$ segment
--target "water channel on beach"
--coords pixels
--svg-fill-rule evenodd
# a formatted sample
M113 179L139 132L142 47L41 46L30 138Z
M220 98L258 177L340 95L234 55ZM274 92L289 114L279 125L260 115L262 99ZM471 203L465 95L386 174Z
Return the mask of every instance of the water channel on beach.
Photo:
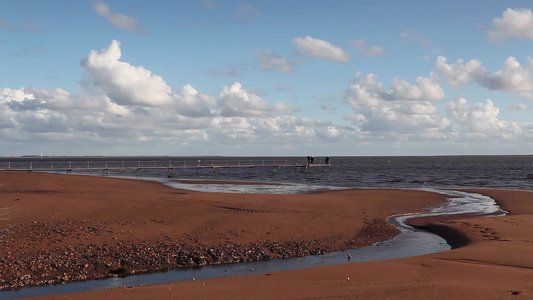
M192 268L182 268L158 273L144 274L83 282L75 282L62 285L55 285L23 288L19 290L0 292L0 299L6 299L87 291L183 281L197 279L204 279L267 273L313 267L416 256L450 250L451 248L443 238L431 233L411 227L405 223L407 219L411 218L440 215L461 214L476 214L483 215L503 213L492 198L483 195L450 190L442 190L427 188L422 190L444 194L450 197L448 203L442 206L433 208L430 212L400 215L389 218L389 222L399 228L403 232L390 240L365 247L319 255L261 261L214 265ZM233 192L240 189L239 185L226 184L218 185L205 184L196 187L196 189L212 190L216 186L218 192ZM264 191L264 186L246 185L246 192ZM269 187L277 193L285 193L282 189L289 189L283 186ZM173 183L169 180L163 180L163 182L175 187L184 188L183 184Z

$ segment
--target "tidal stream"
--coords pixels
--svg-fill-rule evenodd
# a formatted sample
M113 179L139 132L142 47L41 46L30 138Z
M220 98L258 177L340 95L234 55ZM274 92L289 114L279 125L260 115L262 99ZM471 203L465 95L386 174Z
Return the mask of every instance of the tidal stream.
M174 282L190 280L259 274L298 269L322 266L416 256L450 250L451 248L444 239L434 234L414 228L406 224L407 219L420 217L457 214L467 214L490 215L505 214L490 197L479 194L448 190L422 189L426 191L444 194L450 197L445 205L434 208L429 212L392 216L387 220L402 231L399 235L389 240L361 248L310 256L250 262L214 265L192 268L182 268L156 273L135 275L83 282L75 282L62 285L55 285L36 287L27 287L19 290L0 292L0 299L7 299L78 292Z

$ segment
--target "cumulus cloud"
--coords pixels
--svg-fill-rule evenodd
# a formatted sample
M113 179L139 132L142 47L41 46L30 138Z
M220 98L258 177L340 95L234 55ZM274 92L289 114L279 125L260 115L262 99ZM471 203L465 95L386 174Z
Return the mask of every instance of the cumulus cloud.
M300 37L294 38L292 42L297 46L297 50L299 54L315 58L319 58L342 62L351 61L351 55L338 46L333 45L327 41L318 39L308 36L304 37Z
M533 14L531 9L513 9L509 8L503 12L502 18L495 18L493 22L495 29L489 32L489 37L492 41L499 42L506 38L529 39L533 39Z
M468 103L466 99L460 98L448 103L446 109L450 118L459 124L462 129L469 135L478 136L484 136L488 137L493 136L500 136L504 138L511 138L521 134L522 130L520 126L514 122L503 121L498 119L499 110L490 99L487 99L485 103L478 103L473 106Z
M266 50L262 51L256 51L256 56L260 62L259 70L269 70L281 72L292 72L294 71L293 67L293 63L270 50Z
M137 19L123 14L115 14L111 12L109 5L103 2L96 2L94 6L94 11L99 15L107 19L115 28L120 29L130 30L138 34L145 33L145 31L142 27Z
M376 56L384 54L384 51L382 46L373 43L367 40L363 39L361 40L357 40L352 42L352 43L358 50L362 52L364 56L369 57Z
M375 74L366 74L358 73L354 81L345 92L345 97L356 113L356 116L350 117L355 123L360 125L364 130L377 131L422 132L443 130L449 125L449 121L439 115L437 107L431 102L445 99L445 94L434 78L417 77L415 85L403 80L395 79L390 88L386 89Z
M149 106L170 103L172 98L172 90L166 83L161 76L153 74L148 70L142 67L135 67L126 62L120 61L121 53L120 42L113 40L109 47L98 52L93 50L86 59L82 60L81 64L88 72L90 76L89 82L98 90L102 92L109 97L112 101L122 105L140 105Z
M270 106L266 101L262 99L253 92L245 90L239 82L235 82L232 86L224 86L219 94L219 100L218 104L220 108L220 115L223 117L270 117L272 112L276 112L286 114L290 114L298 110L297 108L291 105L280 102Z
M465 83L475 82L482 86L486 87L492 90L498 90L518 94L526 98L533 99L533 60L529 58L526 65L522 66L516 58L510 57L505 61L501 70L490 72L483 66L481 61L475 59L465 62L459 58L456 63L448 64L445 57L439 56L435 64L437 71L448 78L450 85L455 88L459 88Z
M168 151L168 147L186 147L199 150L226 145L231 141L227 154L235 153L235 145L241 145L280 154L294 146L322 144L318 140L327 139L331 142L342 142L344 138L354 135L350 128L339 127L328 121L308 119L293 116L299 109L291 104L280 102L270 103L261 98L257 93L243 88L239 82L223 87L217 96L202 93L189 84L178 90L172 89L159 77L143 67L134 66L121 60L120 42L114 40L109 47L100 51L93 51L80 63L88 72L80 84L84 90L76 95L60 88L50 89L41 89L37 87L25 87L18 89L0 88L0 132L3 144L27 140L40 141L49 146L68 140L69 149L62 147L64 154L82 154L101 153L102 149L113 152L137 154L141 151ZM286 143L286 138L291 138L291 143Z
M404 100L436 101L444 99L445 95L444 91L437 82L432 73L429 78L421 77L416 77L416 81L413 85L407 81L395 78L390 88L386 89L383 83L379 82L377 75L371 73L364 75L360 72L358 72L355 79L346 92L353 107L366 107L377 106L385 101Z
M0 88L0 121L1 149L19 142L42 141L41 145L48 145L53 152L60 148L65 150L62 154L158 154L175 153L173 149L186 149L186 154L211 154L216 147L218 154L252 153L278 155L300 153L302 149L346 149L367 141L386 140L388 144L401 140L453 138L457 136L471 137L484 136L507 139L524 137L529 139L533 133L526 125L504 121L498 118L498 110L492 102L470 105L464 100L455 101L447 105L448 118L433 103L444 99L444 94L433 75L418 78L411 82L396 78L387 86L378 80L377 75L358 73L355 80L346 91L344 100L352 107L354 113L343 117L353 123L349 126L339 126L332 121L294 116L298 108L288 103L267 101L267 96L246 88L238 82L222 87L217 95L206 94L187 84L177 89L172 88L159 76L147 69L121 60L121 44L114 40L107 49L92 52L80 63L87 71L80 85L84 89L78 93L72 93L61 88L43 89L36 87L25 87L18 89ZM320 109L333 113L343 109L325 103ZM35 148L37 152L48 152L49 150ZM69 141L67 149L63 141Z

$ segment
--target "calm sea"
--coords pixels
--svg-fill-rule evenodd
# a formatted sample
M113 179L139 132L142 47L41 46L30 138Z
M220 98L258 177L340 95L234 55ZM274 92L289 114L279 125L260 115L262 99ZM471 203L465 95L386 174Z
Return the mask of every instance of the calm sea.
M302 172L301 168L289 167L272 168L268 167L217 169L208 168L199 170L195 168L185 169L174 169L171 175L167 169L143 169L141 175L135 168L128 170L116 170L110 169L106 175L131 177L158 178L166 182L176 182L180 179L189 180L217 180L291 183L304 186L309 190L325 188L466 188L474 187L481 188L496 188L530 190L533 188L533 179L528 179L527 174L533 174L533 155L521 156L436 156L404 157L330 157L331 167L313 167ZM70 163L77 166L119 166L119 165L148 167L157 164L157 166L185 166L189 167L197 165L262 165L306 164L306 157L170 157L166 156L146 157L44 157L0 158L0 169L5 169L9 161L12 168L22 162L33 161L33 167L46 166ZM102 170L73 171L80 174L102 175ZM324 157L315 157L314 163L324 163Z

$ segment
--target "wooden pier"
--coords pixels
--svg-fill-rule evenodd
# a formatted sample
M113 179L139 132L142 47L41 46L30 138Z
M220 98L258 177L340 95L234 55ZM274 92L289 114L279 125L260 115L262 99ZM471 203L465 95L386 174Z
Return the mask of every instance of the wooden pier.
M128 170L135 171L136 176L143 177L143 170L167 170L169 177L173 177L176 170L188 170L195 169L198 175L202 170L211 169L214 174L220 174L232 169L243 168L253 169L254 168L271 168L275 169L284 168L293 168L297 171L304 172L312 168L330 168L331 164L322 163L312 164L296 160L276 160L272 159L264 160L229 160L189 160L143 161L111 160L71 161L41 161L37 160L27 161L14 161L0 162L0 171L53 172L65 172L68 174L78 171L101 171L103 176L108 176L110 171L115 170Z

